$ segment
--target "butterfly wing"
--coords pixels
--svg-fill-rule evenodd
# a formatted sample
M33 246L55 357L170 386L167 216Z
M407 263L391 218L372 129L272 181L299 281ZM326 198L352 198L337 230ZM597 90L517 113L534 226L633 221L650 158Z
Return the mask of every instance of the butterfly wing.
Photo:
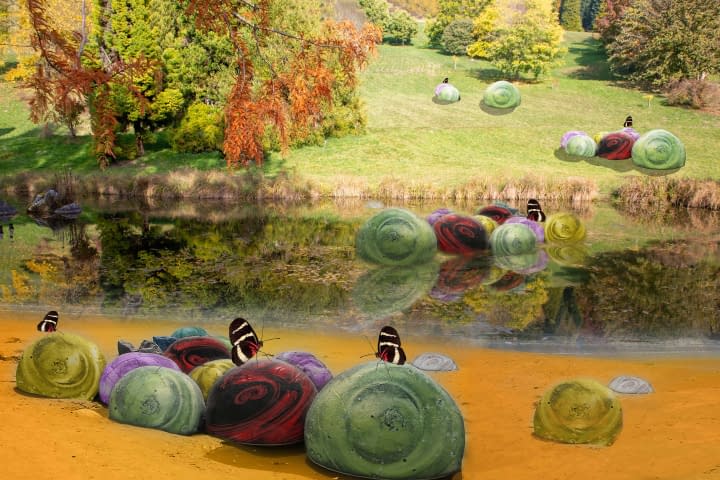
M381 329L378 339L378 343L376 356L384 361L400 365L404 364L406 357L404 351L401 347L401 341L397 330L390 326L386 326Z
M527 203L527 218L534 221L539 222L545 222L546 216L542 209L538 200L534 199L529 199Z
M628 115L626 118L623 126L626 128L632 127L633 125L633 119L631 115Z
M56 331L59 319L58 312L53 310L46 313L43 319L39 322L37 326L37 330L43 332L52 332Z
M256 333L248 321L239 317L233 320L229 327L229 337L230 341L233 346L232 351L232 360L237 365L242 365L255 355L261 346L261 342Z

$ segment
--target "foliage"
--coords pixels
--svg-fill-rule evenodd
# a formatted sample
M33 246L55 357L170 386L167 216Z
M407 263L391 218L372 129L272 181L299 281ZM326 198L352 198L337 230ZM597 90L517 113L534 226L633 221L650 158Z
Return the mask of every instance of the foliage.
M594 26L595 20L597 18L600 8L601 0L582 0L581 3L580 11L582 23L582 27L584 31L592 31Z
M544 318L543 311L543 305L548 301L547 286L547 279L540 275L527 281L522 292L493 292L486 287L482 286L466 293L462 300L476 312L485 316L491 324L508 328L522 330L527 328L534 323Z
M460 19L452 21L445 29L442 36L442 47L445 52L455 55L466 55L468 46L473 42L473 21L469 19Z
M218 150L222 148L223 137L222 112L219 108L202 103L197 103L190 106L177 127L173 130L171 138L171 144L173 149L179 152L190 152L195 153L207 151Z
M619 23L620 32L607 47L612 70L631 81L643 86L664 87L674 80L689 79L701 80L720 71L720 38L717 34L720 29L720 3L701 0L691 0L680 2L669 0L636 0L626 11Z
M383 29L384 36L388 37L389 43L410 44L412 39L418 33L418 27L416 21L406 12L401 10L397 10L392 12L386 22Z
M703 109L720 110L720 85L712 82L706 79L702 80L694 79L684 79L671 82L667 87L666 98L668 105L674 105L687 106L696 109Z
M385 24L389 16L389 4L384 0L358 0L359 5L367 17L369 21L382 28Z
M438 0L391 0L392 5L406 11L416 17L430 18L436 16L439 10Z
M620 32L620 20L623 18L625 10L629 7L633 0L604 0L600 8L595 21L595 29L599 34L604 44L608 44L614 41L614 40Z
M470 57L487 59L490 46L495 39L500 13L497 7L492 3L474 20L473 27L473 37L476 41L467 46L467 53Z
M560 24L565 30L574 31L582 31L583 29L581 15L581 0L563 0L560 11Z
M467 19L473 19L480 15L487 6L492 3L492 0L438 0L439 6L439 14L426 26L426 32L428 36L428 43L434 47L440 47L442 44L442 37L445 30L453 21L464 18Z
M494 66L506 75L512 78L519 78L522 73L530 74L536 79L541 75L547 73L552 66L556 65L564 51L561 47L563 29L554 21L552 12L532 0L526 2L527 11L517 14L508 27L501 27L497 33L497 38L489 47L489 57Z

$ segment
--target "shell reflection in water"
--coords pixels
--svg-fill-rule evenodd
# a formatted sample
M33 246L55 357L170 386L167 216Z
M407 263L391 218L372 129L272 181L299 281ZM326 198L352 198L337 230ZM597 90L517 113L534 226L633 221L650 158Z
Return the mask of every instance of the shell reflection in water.
M366 478L401 479L417 480L442 478L460 470L465 448L464 420L452 397L425 373L410 365L398 365L374 361L359 365L334 377L318 395L308 411L305 429L305 441L308 457L313 463L333 471Z
M16 372L16 386L21 391L46 397L57 398L66 398L93 399L98 392L101 375L106 363L105 358L96 344L82 337L72 334L59 331L45 334L26 348L21 355Z
M538 437L563 443L608 446L612 444L622 429L622 408L615 394L608 388L593 379L572 379L561 383L546 391L537 405L534 416L534 434Z
M189 376L177 370L163 367L143 366L133 370L119 380L112 391L109 403L109 417L113 420L123 423L166 431L172 433L188 435L198 431L204 409L204 400L199 387Z
M618 393L627 394L646 394L654 392L654 389L648 381L638 377L632 376L617 376L609 384L609 388Z

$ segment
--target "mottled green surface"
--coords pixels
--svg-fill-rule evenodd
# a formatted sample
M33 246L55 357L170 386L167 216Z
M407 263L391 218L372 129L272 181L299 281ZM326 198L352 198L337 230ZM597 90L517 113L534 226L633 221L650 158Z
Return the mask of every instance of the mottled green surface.
M640 136L633 145L632 152L632 162L636 165L645 168L659 170L668 170L680 168L684 166L686 161L686 152L683 144L674 134L662 129L654 129Z
M622 408L615 394L607 387L592 379L573 379L558 384L544 394L536 409L533 422L535 436L563 443L600 445L607 446L613 443L622 429Z
M560 212L549 216L545 223L545 237L547 242L563 244L580 242L586 237L586 230L584 225L580 218L573 214L568 212Z
M196 367L189 373L190 376L198 385L206 401L210 390L216 381L230 369L236 366L231 359L220 359L210 361Z
M120 379L113 389L108 407L110 419L123 423L166 431L172 433L188 435L197 431L205 408L203 395L197 384L187 375L178 371L162 367L146 366L135 369Z
M396 365L387 363L369 362L357 366L338 375L319 392L308 412L305 425L305 442L309 459L322 467L341 473L370 478L423 480L444 477L460 470L465 446L464 420L453 398L431 378L411 365Z
M458 89L452 85L448 84L449 85L442 86L439 90L436 97L440 103L452 103L456 102L460 100L460 93Z
M427 222L408 210L396 208L388 208L378 213L366 221L359 230L356 237L356 249L359 256L367 261L384 265L412 265L424 263L433 258L437 250L437 242L433 229Z
M531 268L540 262L540 255L539 251L535 250L531 252L522 254L498 256L494 259L497 266L503 269L513 271L519 271Z
M19 361L16 372L16 384L18 389L24 392L54 398L68 398L93 399L98 392L100 379L106 364L105 358L96 344L80 336L63 332L52 332L44 335L25 349Z
M494 255L500 257L500 256L517 255L530 253L536 250L537 239L534 232L528 226L517 223L511 224L504 224L495 229L490 237L491 248Z
M493 108L510 109L518 107L521 102L521 95L519 90L512 83L502 80L493 83L486 88L483 95L483 103Z
M597 150L597 144L594 139L586 135L576 135L569 140L565 148L566 153L573 156L590 157L594 157Z

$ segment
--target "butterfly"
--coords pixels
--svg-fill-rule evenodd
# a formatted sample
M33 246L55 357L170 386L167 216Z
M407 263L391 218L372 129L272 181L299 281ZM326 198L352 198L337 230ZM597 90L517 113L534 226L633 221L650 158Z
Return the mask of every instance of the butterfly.
M259 350L263 347L264 342L258 336L248 321L239 317L233 320L229 327L229 336L232 347L232 361L237 365L242 365L247 362L256 355Z
M377 351L375 355L383 361L399 365L405 364L406 356L404 350L402 349L399 335L396 329L390 326L384 326L381 330L378 339Z
M56 331L59 319L58 312L53 310L48 312L44 317L42 321L39 322L37 326L37 330L43 332L52 332Z
M628 115L625 120L624 125L623 123L624 128L628 128L633 127L633 119L631 115Z
M546 215L542 210L539 201L535 199L529 199L527 203L527 218L536 222L544 222L546 219Z
M449 83L449 77L445 77L442 82L443 83Z

